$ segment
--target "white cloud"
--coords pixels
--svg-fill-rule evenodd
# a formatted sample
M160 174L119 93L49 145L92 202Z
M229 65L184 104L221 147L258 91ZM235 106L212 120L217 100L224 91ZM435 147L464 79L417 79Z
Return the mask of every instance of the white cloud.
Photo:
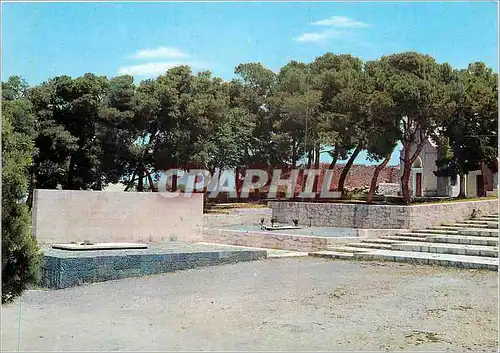
M330 18L314 22L313 25L326 26L334 27L349 28L354 28L366 27L370 26L366 23L359 21L357 21L348 17L340 16L333 16Z
M176 48L170 47L158 47L153 49L146 49L138 50L133 56L133 58L140 59L166 58L184 58L189 56L181 50Z
M174 67L184 65L188 65L192 67L201 67L203 64L196 62L151 62L149 63L119 67L118 74L122 75L141 76L157 76L166 73L166 71Z
M308 33L304 33L298 37L294 38L296 41L301 42L315 42L315 43L324 41L331 38L336 38L340 37L343 33L339 31L331 30L327 31L319 32Z

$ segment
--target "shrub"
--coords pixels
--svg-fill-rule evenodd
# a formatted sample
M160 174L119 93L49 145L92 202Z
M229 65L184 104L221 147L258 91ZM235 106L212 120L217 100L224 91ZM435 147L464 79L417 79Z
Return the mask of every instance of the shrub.
M3 110L2 115L2 303L8 302L19 296L28 285L37 283L40 278L40 271L42 255L31 231L31 215L28 207L23 201L27 195L28 183L28 169L31 164L31 159L33 151L33 138L26 127L26 115L30 114L29 110L22 110L23 114L18 114L23 105L16 101L1 102ZM24 124L19 123L22 117Z

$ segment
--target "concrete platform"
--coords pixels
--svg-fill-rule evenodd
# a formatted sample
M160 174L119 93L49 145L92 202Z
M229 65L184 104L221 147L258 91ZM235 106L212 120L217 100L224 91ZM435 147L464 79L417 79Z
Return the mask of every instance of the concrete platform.
M147 249L149 245L138 243L97 243L93 244L73 243L66 244L54 244L50 246L54 249L68 250L75 251L81 251L104 250L115 250L138 249Z
M301 229L301 227L296 226L284 225L268 226L264 225L263 227L264 229L269 231L282 230L288 230L297 229Z
M42 286L49 288L58 289L70 287L85 283L96 282L139 276L150 275L206 266L264 259L268 256L266 251L213 245L190 244L170 242L159 244L151 245L146 249L132 249L83 251L55 249L48 247L43 249L44 253L44 262L42 268Z

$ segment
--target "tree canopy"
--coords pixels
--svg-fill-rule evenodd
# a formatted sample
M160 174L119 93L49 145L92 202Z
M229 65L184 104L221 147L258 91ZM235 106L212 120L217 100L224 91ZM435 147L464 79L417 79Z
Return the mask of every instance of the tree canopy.
M26 283L35 279L38 248L30 233L29 209L34 188L57 188L79 190L103 190L108 184L121 182L127 185L126 190L156 191L155 173L173 166L198 166L212 171L258 164L307 168L318 167L322 152L332 156L331 170L339 160L346 160L337 188L344 193L344 184L350 168L361 151L366 150L370 159L379 163L374 173L367 202L372 201L380 171L386 166L398 141L403 145L401 185L404 202L410 202L409 177L412 166L429 137L440 145L436 176L465 175L486 165L496 170L498 166L498 106L497 73L480 62L472 63L465 69L456 69L429 56L414 52L404 52L365 62L351 55L327 53L308 63L291 61L275 72L260 63L242 63L235 68L235 79L226 82L207 71L195 73L187 66L175 66L156 78L135 82L132 76L106 77L88 73L80 77L57 76L31 88L21 77L14 76L2 83L2 212L2 273L4 286L3 298L10 298L21 292Z

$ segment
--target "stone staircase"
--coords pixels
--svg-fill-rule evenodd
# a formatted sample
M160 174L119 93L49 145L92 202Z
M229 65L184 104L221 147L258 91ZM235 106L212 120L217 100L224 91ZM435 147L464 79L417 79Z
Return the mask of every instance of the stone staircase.
M312 252L310 256L315 256L338 259L383 260L458 267L463 268L480 268L498 271L499 260L498 255L499 232L498 228L499 216L496 212L495 214L484 216L451 224L442 225L395 235L389 235L376 239L364 239L359 242L331 247L324 251Z

